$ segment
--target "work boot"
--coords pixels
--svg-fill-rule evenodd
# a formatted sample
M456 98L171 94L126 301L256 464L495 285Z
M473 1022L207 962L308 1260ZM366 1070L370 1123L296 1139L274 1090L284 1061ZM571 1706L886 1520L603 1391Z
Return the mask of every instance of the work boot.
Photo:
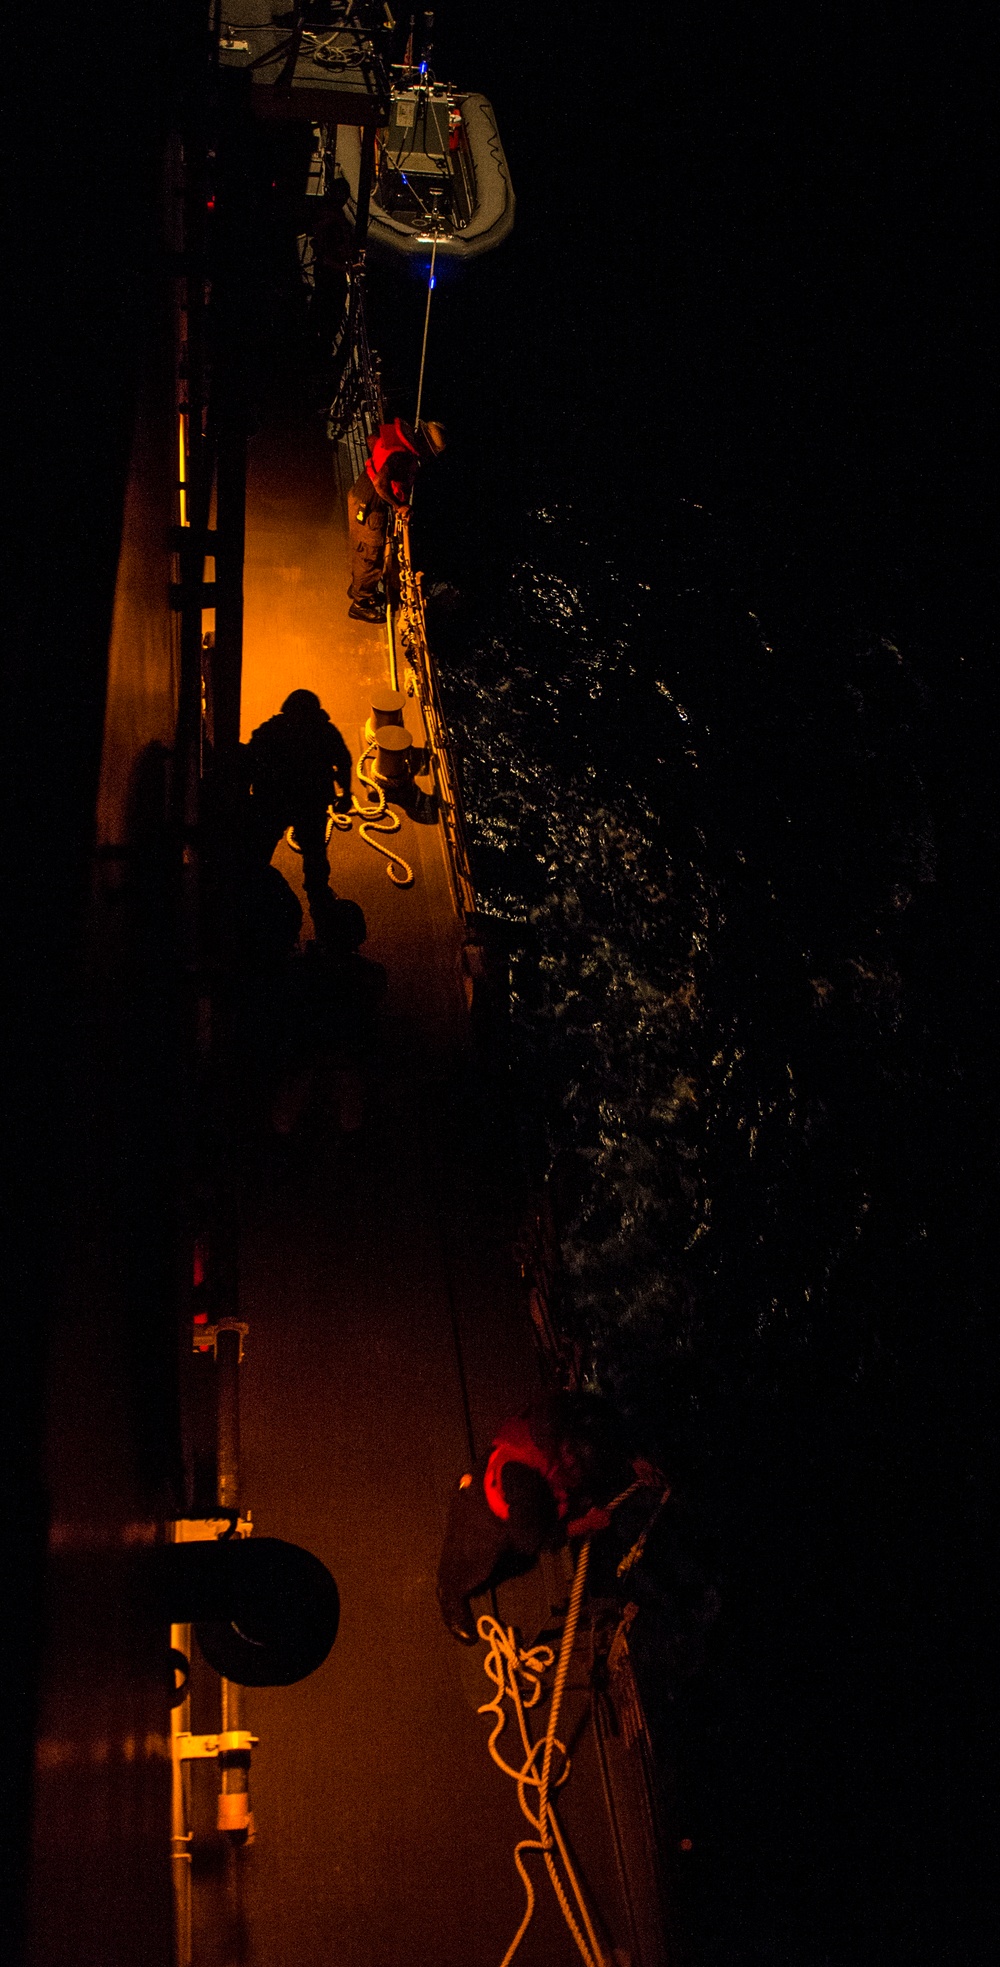
M384 618L384 610L376 603L353 602L348 611L350 619L376 624L381 623Z
M439 1586L437 1594L442 1617L446 1626L456 1640L465 1645L475 1645L478 1637L474 1620L468 1599L443 1592Z

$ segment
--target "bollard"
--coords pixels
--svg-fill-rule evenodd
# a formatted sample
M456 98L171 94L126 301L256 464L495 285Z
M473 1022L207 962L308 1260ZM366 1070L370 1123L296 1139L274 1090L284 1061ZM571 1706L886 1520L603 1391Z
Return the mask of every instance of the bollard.
M380 727L377 733L377 752L374 776L388 786L403 787L410 783L412 739L409 732L402 727L390 724Z
M403 712L406 701L405 695L399 691L386 689L373 696L370 723L372 733L385 726L403 726Z

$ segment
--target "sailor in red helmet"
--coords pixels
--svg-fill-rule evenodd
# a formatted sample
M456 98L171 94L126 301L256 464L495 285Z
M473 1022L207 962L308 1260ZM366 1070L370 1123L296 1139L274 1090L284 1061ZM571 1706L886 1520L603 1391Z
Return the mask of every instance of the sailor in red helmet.
M465 1644L475 1644L476 1632L469 1597L531 1568L544 1548L553 1548L567 1537L587 1537L609 1526L610 1512L597 1497L608 1498L635 1478L642 1482L660 1480L660 1472L639 1456L629 1462L620 1425L611 1409L597 1396L580 1393L558 1393L542 1396L519 1414L505 1421L495 1436L490 1453L463 1476L452 1499L438 1574L437 1592L443 1620L455 1638Z
M348 498L348 521L351 552L350 619L377 622L384 618L385 604L382 581L389 512L408 512L420 461L441 455L447 442L442 424L422 421L415 427L399 416L368 438L371 458L352 487Z

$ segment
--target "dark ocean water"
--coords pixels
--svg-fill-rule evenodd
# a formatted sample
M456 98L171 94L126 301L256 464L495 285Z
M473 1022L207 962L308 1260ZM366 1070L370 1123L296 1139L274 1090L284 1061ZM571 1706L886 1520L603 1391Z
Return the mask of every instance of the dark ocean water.
M462 757L482 906L504 926L510 961L514 1080L530 1158L554 1176L565 1210L564 1260L571 1320L595 1374L650 1430L666 1462L680 1467L691 1555L722 1602L699 1676L686 1686L665 1666L664 1738L681 1757L681 1817L693 1843L695 1958L737 1962L933 1958L952 1922L956 1959L976 1959L976 1822L977 1587L991 1423L977 1368L988 1363L979 1124L991 1125L983 1062L991 1031L969 986L978 930L952 859L973 815L946 794L960 737L926 668L885 636L844 640L817 665L801 627L751 612L718 527L703 509L679 504L640 557L581 502L527 512L502 593L447 641L446 690ZM707 1604L697 1593L683 1608L688 1638Z
M982 423L987 414L985 135L967 34L895 19L681 9L661 24L629 4L613 18L522 8L441 22L437 68L493 96L520 200L511 246L435 290L425 408L451 425L450 456L421 490L423 563L463 597L435 634L461 760L481 903L509 957L512 1077L528 1163L555 1182L563 1214L567 1314L597 1380L633 1410L680 1473L679 1541L706 1588L687 1602L688 1633L717 1596L718 1615L679 1667L663 1608L646 1664L665 1760L677 1770L677 1831L693 1840L677 1883L690 1961L716 1967L984 1961L992 1956L989 1727L997 1705L986 1663L985 1566L993 1418L992 1242L997 1132L992 931L998 832L992 797L995 709ZM372 297L393 408L411 414L423 297L418 280L384 273Z

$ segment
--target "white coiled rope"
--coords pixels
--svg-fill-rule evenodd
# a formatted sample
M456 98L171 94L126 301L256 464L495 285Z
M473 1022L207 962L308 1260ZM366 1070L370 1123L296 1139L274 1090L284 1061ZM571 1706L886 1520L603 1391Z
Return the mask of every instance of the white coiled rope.
M570 1758L556 1733L563 1692L574 1644L590 1552L589 1538L581 1548L566 1618L546 1733L532 1744L524 1714L540 1700L543 1675L555 1658L549 1646L518 1647L513 1628L505 1628L489 1615L480 1616L476 1629L488 1648L483 1668L496 1689L495 1697L477 1711L497 1716L487 1744L494 1763L517 1783L518 1805L534 1834L517 1842L513 1858L525 1889L526 1905L521 1924L500 1965L509 1967L532 1919L537 1895L522 1855L532 1850L541 1851L559 1906L585 1967L606 1967L606 1958L599 1941L561 1831L549 1789L561 1787L570 1773ZM508 1719L504 1703L511 1700L521 1739L523 1758L518 1768L506 1761L497 1744ZM553 1778L553 1756L557 1750L562 1764Z
M328 841L334 826L343 831L349 830L355 817L359 819L359 833L362 840L388 860L387 874L395 886L402 888L410 886L414 878L412 866L399 854L371 835L375 833L383 836L401 831L401 818L388 806L383 788L365 769L366 762L374 756L377 744L373 741L358 760L357 776L374 797L375 803L362 806L353 794L349 810L342 812L328 811L326 837ZM301 852L292 828L288 828L285 837L289 846L297 853Z
M477 1633L488 1644L484 1670L496 1689L494 1698L480 1707L477 1712L497 1716L488 1741L489 1752L497 1767L516 1782L519 1808L536 1835L520 1840L514 1850L515 1864L526 1891L525 1916L499 1967L508 1967L524 1937L534 1912L537 1895L521 1854L533 1850L540 1851L567 1927L586 1967L609 1967L596 1933L550 1797L550 1788L560 1788L570 1774L571 1760L556 1733L564 1688L575 1640L589 1560L590 1538L581 1547L564 1627L546 1734L532 1744L524 1714L540 1701L543 1675L554 1662L550 1646L518 1647L513 1628L505 1628L489 1614L478 1618ZM507 1762L497 1746L508 1717L503 1704L510 1699L522 1741L523 1759L518 1768ZM651 1520L619 1569L620 1575L641 1558L648 1532L671 1494L667 1485ZM645 1474L613 1499L608 1508L612 1513L651 1480ZM553 1779L553 1757L558 1750L562 1765ZM537 1791L537 1803L533 1809L531 1797Z

